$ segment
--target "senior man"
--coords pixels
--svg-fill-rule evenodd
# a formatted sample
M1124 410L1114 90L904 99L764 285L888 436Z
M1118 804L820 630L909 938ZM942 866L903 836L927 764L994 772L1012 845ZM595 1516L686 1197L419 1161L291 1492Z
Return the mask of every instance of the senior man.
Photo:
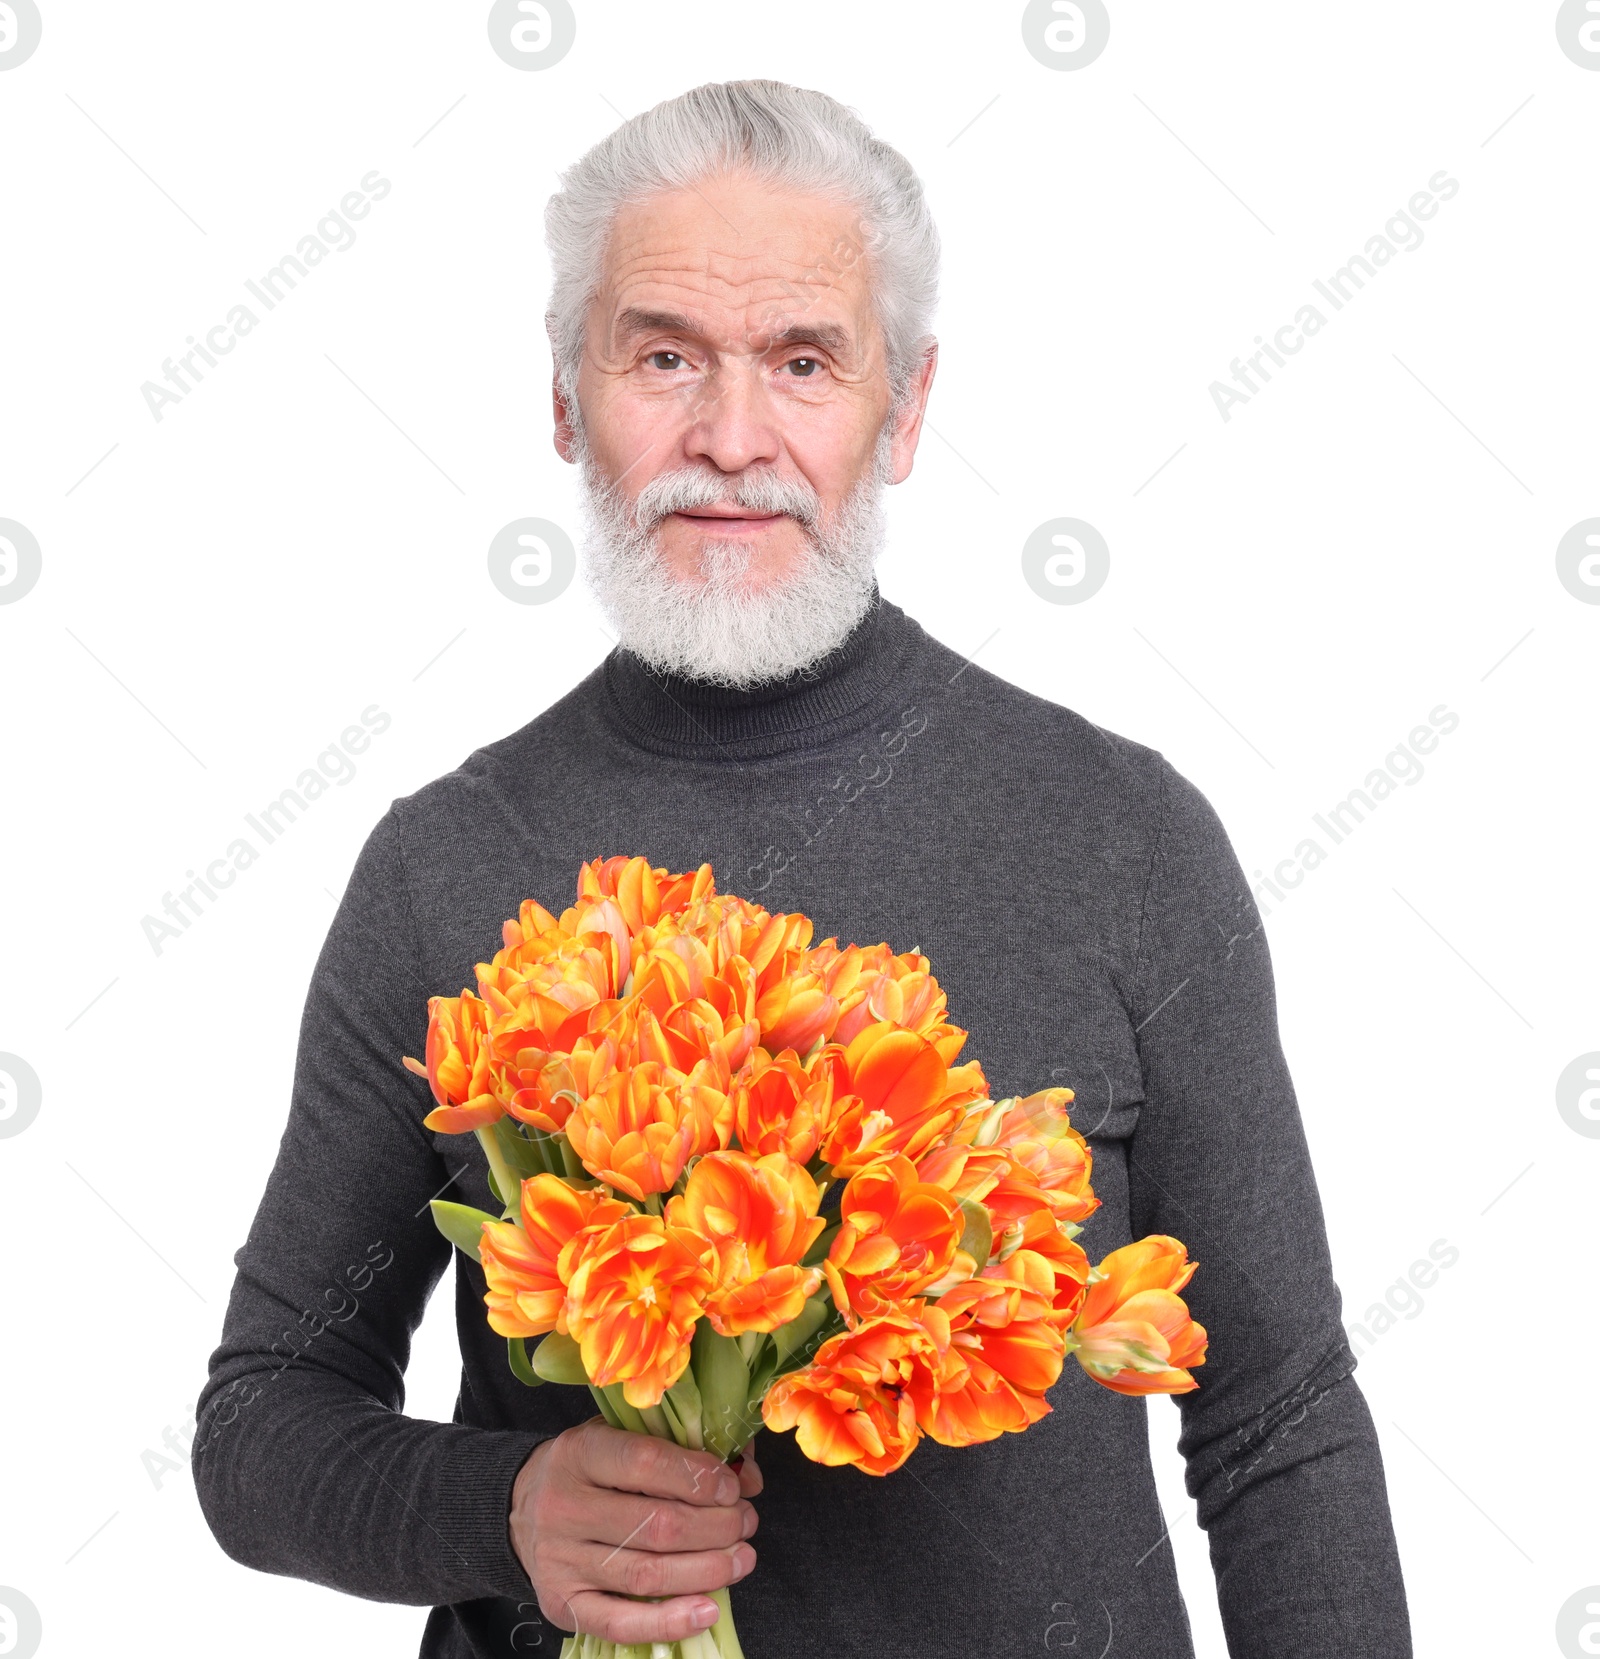
M1146 1408L1069 1368L1029 1432L958 1452L929 1442L887 1479L807 1463L789 1437L765 1437L739 1473L595 1422L585 1390L522 1387L485 1320L481 1271L456 1255L456 1314L464 1370L453 1424L401 1414L409 1340L452 1254L427 1217L435 1193L491 1205L478 1143L425 1131L426 1095L398 1061L422 1050L426 994L459 987L524 896L561 907L580 861L621 851L678 871L710 860L722 885L774 909L808 912L822 936L926 950L997 1096L1070 1084L1103 1204L1084 1237L1093 1259L1143 1233L1178 1234L1202 1265L1187 1294L1211 1341L1198 1389L1180 1399L1187 1480L1209 1540L1232 1655L1392 1659L1411 1647L1374 1426L1352 1376L1315 1185L1278 1036L1270 962L1256 907L1216 814L1163 757L961 659L876 590L884 486L909 475L933 376L938 239L912 168L831 98L774 82L704 86L627 122L569 169L548 208L557 450L581 466L588 512L584 567L620 643L586 679L533 721L393 807L364 846L308 993L287 1133L248 1241L200 1410L193 1465L207 1519L237 1560L377 1599L433 1606L421 1648L430 1657L551 1652L573 1627L621 1641L672 1641L713 1622L711 1591L738 1581L737 1622L752 1659L824 1654L1016 1654L1037 1649L1180 1659L1192 1646L1147 1453Z

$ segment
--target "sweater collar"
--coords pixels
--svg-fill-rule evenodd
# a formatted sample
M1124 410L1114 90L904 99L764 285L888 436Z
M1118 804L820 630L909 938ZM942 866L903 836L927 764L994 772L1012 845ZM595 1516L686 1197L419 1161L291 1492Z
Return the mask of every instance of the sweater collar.
M815 748L868 724L894 693L914 653L922 630L897 606L882 597L875 583L867 611L839 645L812 663L781 678L740 689L656 670L620 645L601 664L602 695L608 715L632 742L654 751L683 758L746 760Z

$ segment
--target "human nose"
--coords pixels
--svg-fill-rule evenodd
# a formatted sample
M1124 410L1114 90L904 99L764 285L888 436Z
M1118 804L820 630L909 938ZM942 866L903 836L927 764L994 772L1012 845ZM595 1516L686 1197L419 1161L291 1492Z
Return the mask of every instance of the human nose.
M754 464L775 462L782 450L777 427L757 370L741 364L725 364L718 369L699 394L685 441L685 454L692 459L704 458L724 473L739 472Z

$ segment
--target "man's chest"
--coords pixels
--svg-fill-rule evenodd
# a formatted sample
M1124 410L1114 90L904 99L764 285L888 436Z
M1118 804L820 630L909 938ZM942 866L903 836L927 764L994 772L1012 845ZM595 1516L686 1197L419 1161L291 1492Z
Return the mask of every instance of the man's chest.
M500 923L531 897L556 914L572 903L579 864L597 857L640 854L674 872L710 863L718 886L775 912L802 912L813 921L813 939L923 951L948 998L948 1019L970 1033L960 1060L979 1060L995 1098L1057 1086L1074 1090L1073 1125L1106 1149L1131 1135L1144 1089L1128 1001L1136 968L1138 909L1149 851L1071 807L1069 786L1040 766L1033 774L950 752L913 710L906 722L845 750L766 767L646 768L628 779L601 779L510 809L520 833L506 838L502 822L432 875L420 925L443 994L473 983L473 967L498 948Z

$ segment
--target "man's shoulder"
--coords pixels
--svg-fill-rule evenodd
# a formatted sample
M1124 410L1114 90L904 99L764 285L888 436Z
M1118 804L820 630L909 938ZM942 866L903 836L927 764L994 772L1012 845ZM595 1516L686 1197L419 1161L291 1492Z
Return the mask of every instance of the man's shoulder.
M1157 749L1094 722L1074 708L1029 690L929 635L928 685L940 687L939 701L953 738L983 758L983 765L1016 770L1044 785L1058 782L1140 811L1157 805L1163 790L1179 777L1168 759Z
M479 823L486 802L497 803L501 810L519 811L538 796L571 784L592 770L595 755L594 696L603 669L597 665L576 684L522 726L471 751L459 764L394 802L393 809L413 832L433 829L446 833L464 814Z

